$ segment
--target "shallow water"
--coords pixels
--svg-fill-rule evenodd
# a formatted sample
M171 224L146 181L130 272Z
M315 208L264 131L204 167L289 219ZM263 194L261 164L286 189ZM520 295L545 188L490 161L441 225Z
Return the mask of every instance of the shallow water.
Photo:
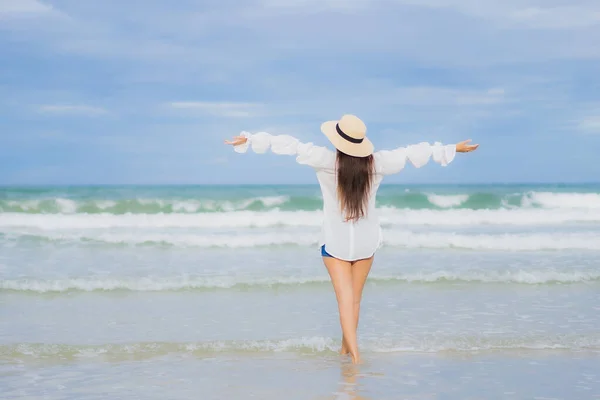
M600 399L600 187L478 187L383 187L380 205L386 244L378 253L364 293L359 338L364 364L354 368L338 354L340 332L335 298L317 248L320 212L317 187L159 188L0 188L0 385L2 398L255 398L490 399Z

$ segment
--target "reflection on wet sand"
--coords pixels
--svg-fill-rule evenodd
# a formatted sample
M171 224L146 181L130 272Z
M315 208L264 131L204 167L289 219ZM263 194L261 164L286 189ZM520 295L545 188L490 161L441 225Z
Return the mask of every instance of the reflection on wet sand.
M340 365L341 378L340 382L340 386L337 392L335 392L328 398L338 400L369 400L369 398L362 395L361 393L363 386L359 380L365 375L360 374L361 369L361 365L355 365L349 362L342 362Z

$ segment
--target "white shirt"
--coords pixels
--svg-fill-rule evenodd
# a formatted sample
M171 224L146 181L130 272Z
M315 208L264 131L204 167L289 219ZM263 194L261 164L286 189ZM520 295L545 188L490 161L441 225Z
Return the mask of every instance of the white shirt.
M447 166L456 156L456 145L431 144L425 142L389 151L384 150L373 153L375 170L365 216L358 221L346 222L342 212L337 194L336 153L324 147L316 146L311 143L302 143L292 136L286 135L271 135L265 132L253 134L244 131L240 134L248 139L246 143L234 147L236 152L245 153L250 146L255 153L264 153L270 148L273 153L283 155L295 155L297 163L314 168L322 191L324 218L319 246L326 245L327 252L337 259L353 261L371 257L382 244L383 237L375 205L376 193L384 176L400 172L405 167L407 159L417 168L424 166L431 159L443 166Z

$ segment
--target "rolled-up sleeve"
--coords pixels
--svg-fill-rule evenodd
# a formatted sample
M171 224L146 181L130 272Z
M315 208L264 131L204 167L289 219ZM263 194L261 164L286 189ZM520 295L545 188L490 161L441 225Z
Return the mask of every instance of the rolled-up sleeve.
M234 147L234 150L239 153L246 153L250 147L256 153L260 154L265 153L270 149L274 154L283 155L291 155L296 156L296 160L299 164L306 165L319 169L330 168L334 166L335 160L335 154L327 148L313 145L312 143L303 143L292 136L288 135L274 135L264 132L260 132L253 134L246 132L242 132L240 136L246 137L247 141L243 144Z
M427 164L431 158L437 163L442 166L446 166L452 162L456 154L456 145L444 145L438 142L432 145L426 142L423 142L418 144L405 147L401 147L394 150L383 150L374 154L377 173L387 175L397 173L404 169L408 160L415 168L419 168Z

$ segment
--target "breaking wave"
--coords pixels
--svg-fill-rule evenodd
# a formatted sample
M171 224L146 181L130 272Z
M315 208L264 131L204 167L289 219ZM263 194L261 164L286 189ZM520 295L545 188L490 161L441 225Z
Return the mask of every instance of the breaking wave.
M290 230L263 232L242 231L238 232L193 232L189 233L169 232L86 230L66 231L28 232L0 234L0 239L3 243L20 242L49 242L61 244L77 244L129 246L160 246L184 248L249 248L291 246L309 247L318 245L320 236L316 230L310 231L304 230L300 231ZM509 251L513 252L534 251L585 250L595 251L600 250L600 241L597 234L589 232L571 233L522 233L500 234L458 234L451 232L436 232L422 233L390 229L384 229L383 234L383 246L410 249L456 249L480 251Z
M53 214L184 214L217 213L240 211L268 211L277 209L285 211L316 211L322 209L322 201L320 195L306 196L277 195L269 196L218 198L140 198L136 197L116 199L107 198L97 199L92 198L78 199L63 197L30 198L18 199L0 199L0 213ZM595 210L600 210L600 193L563 193L530 191L525 193L504 193L486 192L447 194L413 192L409 191L401 194L391 194L381 193L378 197L378 206L406 210L412 209L417 210L425 209L434 210L460 209L479 210L530 209Z
M20 279L0 280L0 290L9 291L39 293L84 292L97 292L128 291L145 292L235 289L266 289L276 287L329 284L329 278L325 276L301 277L277 277L248 279L230 276L216 277L198 277L183 276L177 277L113 278L74 278L47 280L39 279ZM441 271L409 273L386 276L370 276L368 282L382 284L433 284L456 283L505 284L523 284L528 285L594 283L600 282L600 270L583 270L561 271L538 269L540 270L470 271Z
M79 360L83 359L102 360L119 360L149 358L175 354L206 356L218 353L266 353L289 352L303 354L337 355L339 348L339 340L325 337L299 337L301 338L262 340L244 340L230 341L224 340L188 343L166 342L151 342L116 344L82 345L25 343L6 345L0 345L0 359L8 360ZM556 351L600 351L600 338L596 335L558 335L550 336L499 337L471 336L449 337L408 336L401 339L375 338L360 342L361 350L366 353L442 353L446 352L475 353L501 350Z

